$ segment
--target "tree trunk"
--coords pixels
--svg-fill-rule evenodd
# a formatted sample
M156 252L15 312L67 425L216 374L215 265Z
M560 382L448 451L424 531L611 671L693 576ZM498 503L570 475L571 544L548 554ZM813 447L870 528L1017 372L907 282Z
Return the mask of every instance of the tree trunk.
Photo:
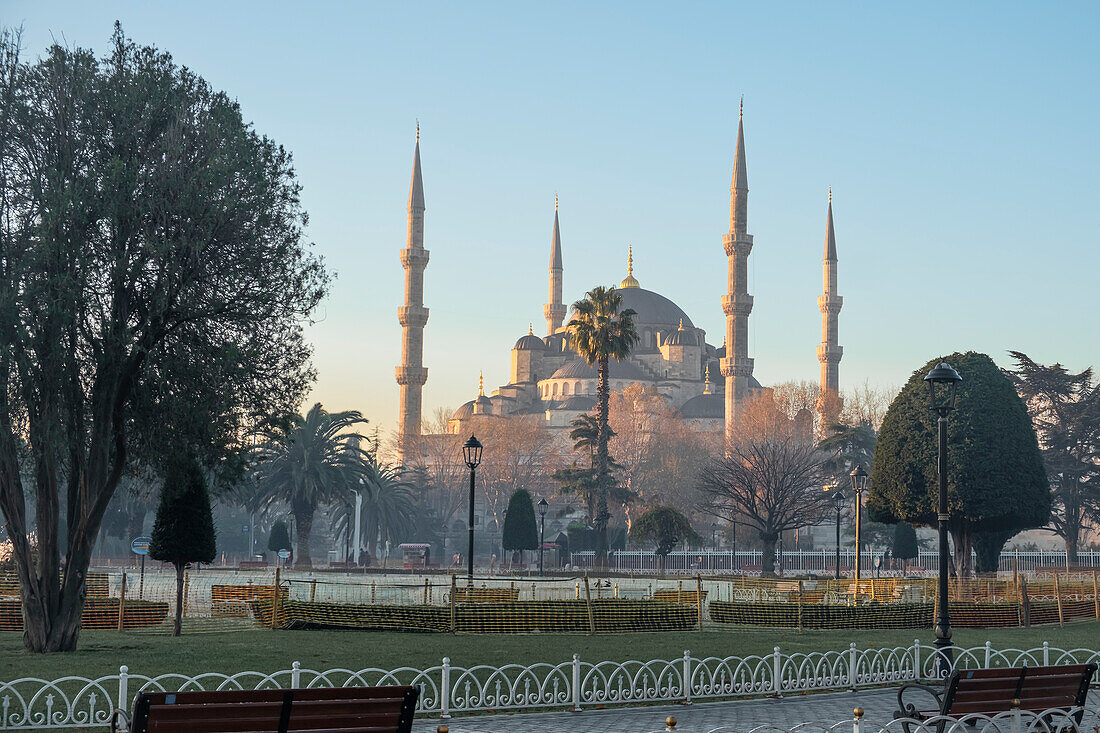
M609 416L609 358L604 356L599 359L597 393L598 403L597 424L598 428L597 443L597 469L596 473L597 491L597 508L594 524L596 536L595 566L603 568L607 566L608 537L607 528L610 517L607 500L610 479L608 450L609 434L608 426Z
M294 569L313 569L310 554L310 542L314 512L313 505L303 504L294 511L297 535L296 540L297 547L294 565Z
M968 578L972 576L973 570L971 559L972 540L971 531L967 528L950 528L949 533L954 545L954 563L956 578Z
M777 539L777 535L767 535L761 534L762 548L762 577L775 577L775 555Z
M185 563L176 563L176 605L174 622L173 627L173 636L177 637L181 635L182 625L183 599L184 573Z

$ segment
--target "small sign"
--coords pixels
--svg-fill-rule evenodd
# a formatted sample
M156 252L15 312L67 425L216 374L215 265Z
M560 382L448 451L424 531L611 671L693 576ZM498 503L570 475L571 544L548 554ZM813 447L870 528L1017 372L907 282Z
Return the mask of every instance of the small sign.
M282 559L289 559L291 554L289 549L282 549L278 551L278 557Z
M131 543L131 549L133 553L142 556L148 555L151 542L151 537L145 536L139 536L141 537L134 538Z
M246 534L249 533L250 527L248 524L243 524L242 527L242 533Z

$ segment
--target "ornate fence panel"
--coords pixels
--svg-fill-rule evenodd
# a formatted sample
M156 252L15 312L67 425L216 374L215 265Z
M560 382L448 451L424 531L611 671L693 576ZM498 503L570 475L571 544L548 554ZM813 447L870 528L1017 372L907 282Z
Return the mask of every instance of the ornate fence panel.
M858 649L853 643L847 650L785 654L776 646L771 654L740 657L694 657L686 650L682 657L667 660L587 662L575 654L566 662L461 667L444 658L441 664L424 669L405 667L387 670L378 668L313 670L294 663L287 669L270 672L141 675L122 666L117 674L93 679L73 676L52 680L26 678L0 684L0 731L105 727L114 708L131 708L135 694L144 690L165 691L318 688L358 685L414 685L422 688L417 712L449 717L456 712L541 708L582 710L585 706L698 700L760 695L779 695L816 690L856 689L936 677L936 649L917 640L908 647ZM1100 662L1100 650L1062 649L1045 644L1031 649L995 649L989 644L955 651L956 668L972 668ZM797 730L830 730L818 727Z

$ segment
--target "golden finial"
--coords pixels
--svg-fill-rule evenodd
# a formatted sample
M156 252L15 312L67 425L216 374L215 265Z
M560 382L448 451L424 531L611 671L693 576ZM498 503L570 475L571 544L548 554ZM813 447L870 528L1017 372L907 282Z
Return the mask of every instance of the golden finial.
M416 142L418 145L419 141L420 135L420 130L419 121L417 118L416 123Z
M704 384L704 389L703 394L709 395L711 393L710 389L711 385L711 378L709 362L705 369Z
M484 396L483 385L483 373L479 371L479 397Z
M832 198L832 192L831 185L828 190L828 201L831 206Z
M555 210L557 213L558 209L558 204L559 202L557 193L555 193Z
M743 119L743 105L744 97L742 93L740 101L739 119Z
M529 331L528 335L533 335L533 323L529 323Z
M620 282L620 289L633 288L639 288L640 286L637 280L633 276L633 268L632 245L628 245L628 270L627 277Z
M678 331L679 330L681 331L685 330L684 327L683 322L683 318L681 317L679 321Z

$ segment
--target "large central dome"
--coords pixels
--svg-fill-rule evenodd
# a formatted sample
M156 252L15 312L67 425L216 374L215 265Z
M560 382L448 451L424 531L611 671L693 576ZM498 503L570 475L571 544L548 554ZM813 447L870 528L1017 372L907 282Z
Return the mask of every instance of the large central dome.
M683 310L669 299L655 292L637 287L616 289L622 297L621 310L632 309L637 314L634 318L636 324L640 324L669 327L675 330L682 321L684 328L694 328L690 319Z

